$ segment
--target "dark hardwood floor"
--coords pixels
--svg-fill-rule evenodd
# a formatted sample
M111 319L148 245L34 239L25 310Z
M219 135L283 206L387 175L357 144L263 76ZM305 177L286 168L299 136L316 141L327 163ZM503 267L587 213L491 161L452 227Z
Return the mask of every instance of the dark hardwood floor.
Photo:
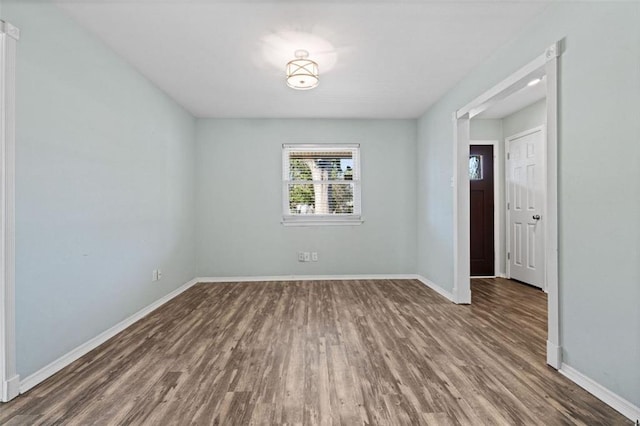
M473 281L473 305L457 307L415 280L322 281L198 284L27 393L0 407L0 424L31 425L143 424L148 425L278 424L491 425L628 424L632 423L545 364L546 296L539 290L502 279Z

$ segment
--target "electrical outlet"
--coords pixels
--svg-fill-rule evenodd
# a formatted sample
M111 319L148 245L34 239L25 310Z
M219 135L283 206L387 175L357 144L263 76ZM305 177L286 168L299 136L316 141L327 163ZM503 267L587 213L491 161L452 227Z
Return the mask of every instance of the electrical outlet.
M313 262L317 262L318 260L318 253L316 252L312 252L311 255L311 259Z
M304 252L304 262L309 262L311 261L311 257L309 252Z
M303 262L305 261L304 252L298 252L298 260L299 262Z

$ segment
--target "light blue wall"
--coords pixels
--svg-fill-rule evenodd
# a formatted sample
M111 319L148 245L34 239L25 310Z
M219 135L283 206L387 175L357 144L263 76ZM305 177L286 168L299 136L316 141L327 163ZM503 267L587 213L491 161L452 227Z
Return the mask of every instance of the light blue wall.
M472 119L470 122L470 140L492 140L501 141L503 138L502 123L502 119Z
M181 285L195 276L194 201L195 120L108 49L49 3L4 2L1 16L21 29L17 61L17 82L16 247L17 366L19 374L24 378ZM163 269L163 280L151 283L152 269Z
M415 269L416 236L414 231L416 219L415 120L211 120L197 120L198 276L230 276L372 274L412 273ZM365 222L358 226L305 227L284 227L281 223L282 213L282 143L361 143L362 213ZM316 251L320 254L318 263L298 263L297 251Z
M565 362L636 405L640 405L640 227L640 145L637 140L640 130L640 2L590 3L559 3L550 7L515 40L500 50L426 112L418 124L418 272L447 289L453 288L452 194L450 183L452 172L452 113L539 55L553 42L566 37L566 50L560 58L559 206L561 337Z
M502 127L505 139L514 135L534 128L542 125L546 125L546 99L542 99L502 119Z

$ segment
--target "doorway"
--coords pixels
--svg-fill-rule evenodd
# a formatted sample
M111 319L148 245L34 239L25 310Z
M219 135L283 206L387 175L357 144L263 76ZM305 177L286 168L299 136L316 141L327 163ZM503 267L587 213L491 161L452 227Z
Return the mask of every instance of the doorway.
M543 214L540 216L545 218L545 240L543 254L546 264L544 275L544 282L548 292L548 306L547 363L557 369L561 366L561 351L558 296L558 254L557 167L558 56L560 55L560 43L555 43L535 59L454 113L454 172L453 176L454 198L454 278L453 297L456 303L471 304L470 267L470 192L469 169L470 121L485 110L527 86L533 80L546 77L546 148L544 152L547 165L544 178L547 194L547 202L543 207Z

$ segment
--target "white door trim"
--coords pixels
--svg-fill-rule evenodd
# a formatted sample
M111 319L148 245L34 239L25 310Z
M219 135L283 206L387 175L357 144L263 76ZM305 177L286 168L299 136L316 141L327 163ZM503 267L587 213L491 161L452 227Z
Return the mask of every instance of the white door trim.
M0 21L0 307L3 311L0 315L0 399L4 402L11 400L19 394L19 377L16 370L15 325L15 90L16 68L16 51L19 34L18 28L4 21Z
M546 160L546 135L545 131L546 125L541 125L530 129L505 137L505 153L509 153L511 142L522 137L541 131L544 136L543 143L543 154L545 162ZM510 209L505 209L505 238L506 244L505 249L510 251L511 247L510 211ZM508 168L508 155L505 158L505 179L504 183L505 187L505 200L507 203L511 202L508 191L509 185L509 177L507 172ZM506 278L511 278L510 261L505 255ZM545 183L543 198L543 207L542 211L546 213L547 199L547 186ZM543 277L543 285L542 290L548 293L547 278L546 273ZM547 259L545 257L544 262L544 267L546 271L546 263ZM546 227L546 217L542 217L544 221ZM545 239L547 236L545 231L545 233Z
M494 187L494 276L484 277L473 277L476 278L494 278L501 275L504 271L499 270L501 247L502 249L501 239L502 231L500 227L501 207L500 187L502 183L499 177L500 166L502 163L502 155L499 149L499 140L470 140L469 145L491 145L493 148L493 165Z
M558 68L557 60L560 53L560 45L558 41L546 49L544 53L463 107L453 113L454 129L453 149L454 161L453 175L454 265L454 281L453 294L457 303L471 303L469 264L469 192L468 169L469 141L469 122L471 118L526 86L529 81L546 75L547 81L547 130L546 171L547 199L545 217L547 217L545 254L546 264L546 279L548 291L548 324L547 363L557 369L561 366L561 346L559 328L558 279L557 178L557 109L558 95L557 90Z

